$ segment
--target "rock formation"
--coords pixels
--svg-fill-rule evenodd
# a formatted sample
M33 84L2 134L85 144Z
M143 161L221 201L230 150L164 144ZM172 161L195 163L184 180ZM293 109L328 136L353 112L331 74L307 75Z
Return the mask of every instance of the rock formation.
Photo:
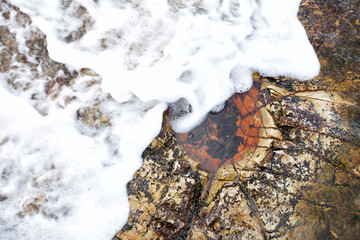
M360 100L359 63L359 22L356 11L360 7L357 1L316 1L302 1L299 17L320 60L322 67L320 75L311 81L303 82L285 78L264 78L254 74L255 85L249 92L233 96L222 112L210 115L200 126L186 134L175 134L168 124L168 114L165 114L163 130L143 154L144 162L128 186L128 191L131 210L128 222L113 239L357 239L360 226Z

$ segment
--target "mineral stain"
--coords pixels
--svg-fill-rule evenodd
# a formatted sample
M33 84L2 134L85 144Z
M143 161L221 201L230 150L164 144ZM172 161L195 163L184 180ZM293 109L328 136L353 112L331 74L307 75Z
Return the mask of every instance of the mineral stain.
M255 82L253 87L247 93L236 94L226 102L224 109L218 113L209 114L208 118L200 125L188 133L182 134L176 134L177 140L187 153L201 162L199 169L203 170L210 173L214 173L225 164L230 163L234 163L243 156L245 152L256 147L259 139L259 134L261 123L261 118L256 104L260 99L260 89L261 83Z

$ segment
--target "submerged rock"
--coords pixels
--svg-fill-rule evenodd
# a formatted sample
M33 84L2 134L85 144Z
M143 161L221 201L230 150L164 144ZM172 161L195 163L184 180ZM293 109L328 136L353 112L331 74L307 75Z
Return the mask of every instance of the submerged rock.
M103 105L110 102L113 105L118 105L108 94L101 91L101 77L91 69L87 68L79 69L75 69L69 65L57 62L51 59L48 52L46 36L34 25L30 17L24 13L17 7L4 0L0 1L0 16L3 20L0 26L0 72L2 79L3 86L12 93L19 96L27 101L42 115L47 115L50 109L54 107L64 109L79 98L88 98L85 104L80 102L75 114L81 129L83 123L88 129L82 131L90 131L92 135L93 132L111 125L111 120L108 113L113 111L104 109ZM84 11L84 16L86 12L82 6L77 8L77 15Z
M322 71L318 77L308 83L285 78L264 78L254 74L255 85L249 92L233 96L220 113L210 115L199 127L186 134L175 134L168 123L168 115L165 114L163 130L143 154L144 163L127 186L131 208L128 222L113 239L357 239L360 226L360 87L359 51L358 44L359 24L356 13L360 6L358 1L303 1L300 7L299 16L307 32L322 65Z

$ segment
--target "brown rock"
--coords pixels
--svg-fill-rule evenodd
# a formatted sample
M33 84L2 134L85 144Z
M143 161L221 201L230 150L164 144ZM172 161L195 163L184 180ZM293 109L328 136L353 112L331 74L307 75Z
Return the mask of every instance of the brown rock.
M230 99L225 109L217 115L211 115L197 128L185 135L175 135L166 123L162 132L144 153L144 164L129 184L134 189L147 189L147 195L143 195L141 202L130 193L131 213L127 225L116 235L116 239L357 239L360 226L360 111L359 53L358 38L360 24L356 13L360 7L358 1L306 1L300 5L299 17L305 27L322 65L321 74L312 81L302 82L284 78L264 78L254 75L256 90ZM135 211L139 208L152 210L141 214ZM243 102L250 109L245 109L235 102ZM149 190L152 185L158 186L155 191ZM146 176L147 183L139 176ZM148 159L157 159L156 164ZM258 95L253 95L254 91L258 91ZM256 118L246 119L250 115ZM249 101L246 96L252 96ZM242 120L247 124L241 125Z

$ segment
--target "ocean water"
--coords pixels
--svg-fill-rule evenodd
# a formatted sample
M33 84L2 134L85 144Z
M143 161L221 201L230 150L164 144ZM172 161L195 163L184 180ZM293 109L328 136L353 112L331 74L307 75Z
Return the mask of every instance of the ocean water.
M297 17L300 0L167 0L142 1L138 0L31 0L10 0L11 3L30 16L33 22L26 32L12 20L11 30L15 35L21 51L27 53L25 41L32 29L39 28L46 36L50 57L74 69L91 68L101 76L79 75L72 86L62 90L56 101L50 101L43 95L43 101L34 102L29 98L29 94L16 91L6 84L7 73L0 74L0 171L0 239L110 239L126 223L129 209L125 185L142 163L141 153L160 131L163 113L170 103L178 114L172 116L171 124L175 131L186 132L197 126L210 111L220 111L225 101L236 92L246 92L252 85L252 73L257 72L264 76L284 76L302 80L310 80L318 74L320 67L317 58ZM79 122L76 115L78 109L95 105L111 119L111 125L105 128L92 129ZM20 74L19 83L32 79L32 91L40 94L45 80L26 71L17 70ZM88 87L88 81L101 80L101 86ZM77 99L69 103L61 101L75 95ZM1 16L0 25L9 24Z

